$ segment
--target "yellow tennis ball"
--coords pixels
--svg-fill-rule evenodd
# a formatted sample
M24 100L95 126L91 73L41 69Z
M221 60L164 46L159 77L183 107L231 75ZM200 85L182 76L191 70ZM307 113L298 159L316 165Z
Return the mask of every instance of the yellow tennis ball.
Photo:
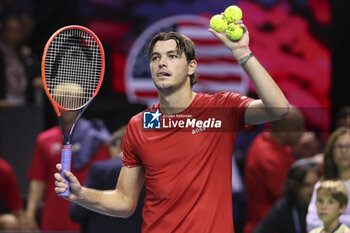
M220 32L224 31L226 29L227 25L227 21L224 16L223 16L219 14L217 14L212 17L210 21L210 25L215 31Z
M240 39L243 35L243 29L239 26L241 25L237 25L232 23L228 25L226 29L226 36L231 40L235 41Z
M54 88L53 92L52 93L53 95L62 96L83 96L83 89L81 85L77 83L62 82L62 83L57 84Z
M84 104L84 101L86 101L86 97L84 97L84 91L83 87L79 84L77 83L63 82L56 85L51 93L54 100L60 105L66 107L64 108L74 109L79 107Z
M227 7L224 12L224 15L226 19L229 23L231 23L242 18L242 11L238 6L234 5Z

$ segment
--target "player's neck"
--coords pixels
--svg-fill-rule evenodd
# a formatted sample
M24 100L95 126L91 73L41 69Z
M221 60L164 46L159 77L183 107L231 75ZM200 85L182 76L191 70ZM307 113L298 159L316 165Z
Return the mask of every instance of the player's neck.
M182 111L188 107L192 102L196 95L197 94L190 89L187 91L178 91L170 93L167 93L167 94L159 92L159 96L160 108L161 112L167 114L173 114L178 113Z

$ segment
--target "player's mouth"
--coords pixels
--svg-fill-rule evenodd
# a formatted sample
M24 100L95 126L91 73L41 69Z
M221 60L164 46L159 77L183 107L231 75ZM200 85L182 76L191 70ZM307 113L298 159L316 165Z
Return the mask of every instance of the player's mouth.
M157 75L157 77L162 78L166 78L171 76L169 73L165 72L158 72Z

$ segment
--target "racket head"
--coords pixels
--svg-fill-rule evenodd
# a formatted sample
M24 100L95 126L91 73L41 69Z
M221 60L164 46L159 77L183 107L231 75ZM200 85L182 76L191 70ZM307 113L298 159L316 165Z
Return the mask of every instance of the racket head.
M80 110L86 106L97 94L102 84L105 70L105 54L102 44L97 36L88 28L78 25L71 25L59 29L50 37L44 49L41 66L42 78L44 89L58 116L61 116L59 109L67 111L73 111Z

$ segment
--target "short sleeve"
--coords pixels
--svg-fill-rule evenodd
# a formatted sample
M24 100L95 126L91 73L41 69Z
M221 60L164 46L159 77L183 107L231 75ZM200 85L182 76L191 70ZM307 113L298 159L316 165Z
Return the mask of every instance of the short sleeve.
M246 110L249 105L254 99L251 98L234 92L222 92L218 94L220 95L219 104L226 109L227 109L226 113L228 114L229 119L232 119L235 130L240 131L247 128L247 126L245 123L245 114Z
M125 135L123 139L123 154L122 159L123 165L130 168L132 167L136 167L142 165L142 162L137 154L136 144L136 140L137 130L142 130L137 128L137 122L136 118L139 116L137 115L132 118L129 123L127 127Z

